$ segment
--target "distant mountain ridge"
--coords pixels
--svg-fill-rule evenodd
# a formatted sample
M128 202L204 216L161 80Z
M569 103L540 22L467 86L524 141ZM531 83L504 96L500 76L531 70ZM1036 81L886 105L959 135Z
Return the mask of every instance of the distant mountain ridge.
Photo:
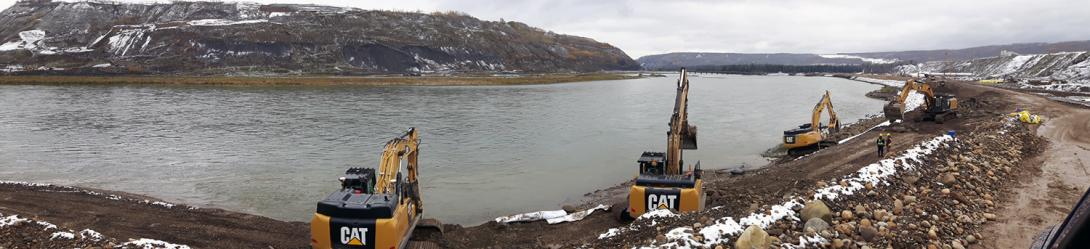
M960 49L881 52L825 54L817 54L797 53L793 54L779 53L713 53L681 52L643 56L636 60L646 69L657 69L717 65L766 64L789 65L858 65L866 63L895 63L922 62L948 60L968 60L972 59L999 56L1005 51L1020 54L1036 54L1060 52L1069 52L1090 51L1090 41L1072 41L1053 43L1026 43L985 46Z
M639 65L620 49L588 38L552 33L522 23L485 21L459 13L422 13L378 11L311 5L233 3L215 2L127 3L97 1L75 1L23 0L0 13L0 72L25 73L29 71L200 74L359 74L422 72L476 72L489 71L572 72L639 69Z

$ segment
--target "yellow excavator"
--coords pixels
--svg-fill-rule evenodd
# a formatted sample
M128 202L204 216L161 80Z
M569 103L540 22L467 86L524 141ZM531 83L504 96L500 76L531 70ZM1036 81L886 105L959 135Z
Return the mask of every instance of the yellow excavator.
M340 178L341 188L317 204L316 212L311 221L311 243L313 248L364 248L401 249L410 244L410 238L416 228L437 229L441 232L441 226L437 221L429 219L422 221L423 208L417 176L418 168L417 160L419 139L416 128L410 128L406 133L387 142L381 157L379 168L351 168L346 171L345 176ZM407 171L407 175L403 175L401 171Z
M784 132L783 146L787 149L789 155L796 156L808 153L826 146L834 145L838 142L828 140L828 132L838 132L840 127L836 112L834 111L829 90L822 97L813 109L811 122L806 124L801 125L797 128L785 131ZM827 109L829 113L829 120L827 125L822 125L820 122L822 112Z
M682 150L697 149L696 127L687 123L687 106L689 86L686 70L682 67L677 85L677 93L672 117L669 124L667 147L666 152L643 152L637 161L639 168L639 174L629 192L627 207L619 215L622 220L630 220L648 212L661 209L668 209L674 212L686 212L704 210L706 197L701 176L700 162L683 173L683 167Z
M914 79L911 79L906 82L897 98L886 105L883 110L887 119L891 121L899 120L904 120L906 100L912 90L914 90L924 95L924 100L922 120L929 121L933 121L940 124L949 119L957 116L958 104L957 98L951 94L936 93L934 88L931 83L935 80L918 81ZM940 85L946 82L939 82Z

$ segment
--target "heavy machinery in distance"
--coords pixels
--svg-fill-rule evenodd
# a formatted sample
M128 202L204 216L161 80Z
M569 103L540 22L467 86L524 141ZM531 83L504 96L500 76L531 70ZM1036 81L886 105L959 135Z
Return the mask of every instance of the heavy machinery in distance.
M825 91L825 93L812 110L811 122L801 125L797 128L784 131L783 145L787 150L788 154L792 156L797 156L812 152L818 149L836 144L838 141L830 141L829 132L838 132L840 127L836 112L834 110L829 91ZM829 113L829 120L827 125L822 125L820 122L822 112L827 109Z
M904 120L906 100L912 90L914 90L924 95L924 104L922 114L920 120L933 121L940 124L948 120L957 116L958 104L957 98L953 94L936 93L935 88L931 83L935 81L927 76L924 81L919 81L912 79L906 81L900 93L897 98L889 103L884 107L883 111L887 119L891 121L899 120ZM939 81L940 85L946 83Z
M411 128L402 135L387 142L384 149L378 169L372 168L351 168L346 171L345 176L340 178L341 188L318 203L314 216L311 221L311 243L313 248L380 248L385 249L406 248L414 231L419 228L441 231L441 225L436 221L429 219L422 221L423 208L417 176L418 170L417 164L419 139L416 128ZM407 175L403 175L401 171L407 171Z
M621 210L619 215L622 220L629 220L648 212L660 209L668 209L676 212L703 211L706 197L701 176L700 162L683 173L683 162L682 150L697 149L696 127L687 123L687 110L689 83L686 70L682 67L677 84L677 91L674 108L669 127L666 152L643 152L637 161L639 168L639 174L629 192L627 207Z

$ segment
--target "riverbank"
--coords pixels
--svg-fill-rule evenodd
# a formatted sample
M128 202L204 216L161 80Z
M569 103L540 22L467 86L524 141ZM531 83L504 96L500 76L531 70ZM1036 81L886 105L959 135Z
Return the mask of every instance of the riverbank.
M0 84L69 85L85 84L90 85L121 84L197 85L351 85L374 86L430 86L493 85L523 85L612 80L633 79L640 77L624 73L587 73L583 74L548 74L502 75L498 76L486 75L440 76L290 76L268 77L226 76L186 76L152 75L144 76L136 75L114 76L0 76Z
M216 209L202 208L165 202L151 197L119 192L45 184L0 181L0 214L5 220L0 225L0 246L7 248L22 248L27 245L33 248L88 247L112 248L118 246L125 248L141 248L145 243L155 248L231 248L303 248L309 246L309 226L302 222L284 222L264 217Z
M777 162L742 175L732 175L727 169L705 172L709 209L702 212L642 220L622 225L611 213L597 212L580 221L551 225L539 222L505 224L494 222L472 227L448 226L444 236L428 240L448 248L565 248L585 246L596 248L685 245L734 246L744 225L759 224L772 238L767 242L847 247L902 245L949 247L979 245L988 248L1007 248L1021 240L986 231L1035 231L1066 212L1075 189L1087 183L1090 175L1074 174L1086 168L1075 159L1088 147L1081 146L1088 134L1078 128L1085 126L1086 118L1085 110L1035 95L960 82L952 87L959 98L976 99L977 104L963 109L961 117L941 125L930 123L909 123L871 129L838 145L795 160ZM74 220L61 226L74 232L89 228L112 238L149 238L198 247L266 247L258 242L269 234L285 240L307 242L305 223L272 221L257 223L248 220L270 220L217 210L218 215L190 213L207 209L171 209L165 216L192 217L193 226L173 226L174 219L152 219L144 216L164 207L139 200L122 202L61 187L29 190L21 185L0 185L0 193L21 194L13 197L0 196L0 213L51 221ZM830 212L825 226L808 233L800 216L806 198L836 190L839 196L823 199ZM1050 118L1044 130L1010 121L1004 115L1018 107L1030 107ZM619 203L629 185L623 184L587 195L587 205ZM871 141L881 132L894 133L893 155L882 160L875 155ZM202 241L202 237L232 237L236 244L222 245ZM115 227L138 227L156 224L157 231L109 231ZM940 136L950 129L959 131L958 143ZM866 184L880 171L884 178L879 184ZM1064 177L1064 185L1049 184L1051 177ZM203 232L192 232L195 225L211 227ZM81 211L84 206L96 206L106 210ZM222 231L236 231L255 235L227 235ZM1051 203L1044 211L1033 203ZM286 241L273 248L294 247ZM97 198L89 201L59 201L72 199ZM1047 147L1037 134L1053 144ZM44 233L35 240L48 241ZM1034 168L1044 155L1040 170ZM215 227L233 225L230 230ZM1022 218L1027 211L1036 215Z

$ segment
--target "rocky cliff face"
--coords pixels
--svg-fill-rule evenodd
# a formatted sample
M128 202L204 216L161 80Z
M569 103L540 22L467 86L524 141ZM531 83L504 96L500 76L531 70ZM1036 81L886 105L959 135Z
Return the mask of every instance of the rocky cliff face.
M639 69L638 64L616 47L587 38L552 33L516 22L484 21L459 13L436 13L430 14L367 10L307 5L271 5L207 2L177 2L166 4L144 4L89 1L59 2L33 0L22 1L0 13L0 70L8 72L25 72L29 71L212 74L289 74L293 73L356 74L415 72L504 71L555 72Z

